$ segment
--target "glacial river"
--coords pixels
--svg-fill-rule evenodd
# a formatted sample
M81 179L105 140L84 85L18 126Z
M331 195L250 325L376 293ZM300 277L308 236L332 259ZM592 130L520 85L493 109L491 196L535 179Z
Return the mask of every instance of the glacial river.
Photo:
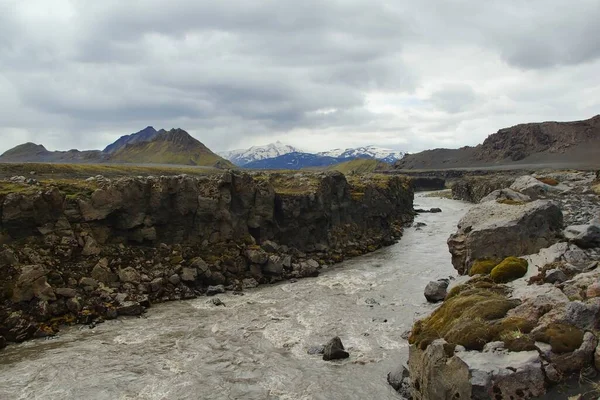
M323 271L319 277L259 287L240 296L228 294L218 296L227 307L214 306L204 297L193 300L155 305L141 318L123 318L101 324L93 329L79 326L66 329L53 339L32 341L9 347L0 353L0 399L324 399L400 399L386 381L386 375L395 364L407 361L408 343L400 337L416 318L433 309L423 298L423 289L430 280L455 275L446 241L469 206L461 202L416 195L415 208L441 207L443 213L418 215L415 221L428 224L420 228L409 227L398 244L340 264ZM352 357L340 362L323 362L320 355L307 355L307 347L324 343L338 334Z

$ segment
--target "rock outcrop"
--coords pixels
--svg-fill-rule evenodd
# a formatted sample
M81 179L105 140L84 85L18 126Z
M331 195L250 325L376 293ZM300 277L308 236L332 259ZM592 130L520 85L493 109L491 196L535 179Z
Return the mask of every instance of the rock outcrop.
M457 271L461 274L467 274L474 261L481 259L500 259L510 256L520 256L534 253L557 242L562 229L563 219L561 211L557 205L550 201L540 200L523 204L505 204L492 201L482 203L471 208L458 224L458 231L450 237L448 241L449 249L452 255L452 263Z
M138 315L153 302L192 298L202 294L211 295L286 279L316 276L322 267L393 243L402 235L402 226L413 219L412 200L413 194L408 181L400 177L354 177L350 183L341 173L301 174L272 181L268 174L252 175L229 172L218 175L107 179L99 178L63 183L46 182L37 186L9 183L0 195L0 335L10 342L54 334L62 323L89 323L98 318L113 318L119 315Z
M478 203L485 197L496 190L503 189L511 185L514 180L514 177L501 175L496 176L476 177L467 177L458 180L451 186L453 199L461 200L473 203Z

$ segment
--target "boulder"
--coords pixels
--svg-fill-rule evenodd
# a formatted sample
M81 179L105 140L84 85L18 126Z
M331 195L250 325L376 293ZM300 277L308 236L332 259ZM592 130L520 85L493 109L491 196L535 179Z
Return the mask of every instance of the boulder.
M336 336L327 343L324 347L323 360L327 361L340 359L344 359L349 357L349 353L345 351L344 347L340 338Z
M77 292L75 289L69 288L58 288L54 290L56 295L66 298L72 298L77 296Z
M267 252L272 253L277 253L280 247L278 244L272 241L268 240L266 240L261 244L261 248Z
M300 262L297 266L296 275L299 277L315 277L319 275L319 263L312 259L310 259L305 262Z
M141 315L144 311L144 307L140 303L133 301L122 301L117 308L118 315L123 316L137 316Z
M117 282L119 278L116 274L112 272L108 265L108 259L103 258L95 265L91 272L91 277L96 280L105 284L108 284L113 282Z
M46 270L42 265L29 265L27 266L23 266L14 286L13 291L12 299L14 302L31 301L34 297L42 300L56 300L56 296L51 286L47 283Z
M118 275L120 280L125 283L139 284L141 281L141 277L139 273L132 267L127 267L123 269L120 269Z
M499 189L494 191L480 200L480 203L484 203L490 201L500 201L498 202L506 201L510 201L514 202L525 203L531 201L531 198L528 196L513 190L509 188Z
M263 250L261 249L247 249L245 253L247 258L252 262L252 263L261 265L266 264L269 259L269 254Z
M562 270L555 268L556 269L551 269L547 271L546 270L545 282L550 283L561 283L567 280L567 276L566 275Z
M459 346L450 345L442 339L434 340L424 351L411 344L409 351L410 379L413 387L413 398L417 400L444 399L474 399L478 400L489 399L529 399L545 394L545 377L540 356L537 351L508 352L499 345L486 347L487 352L467 351Z
M185 282L195 282L197 278L198 274L198 270L195 268L184 267L182 270L181 275L181 280Z
M538 199L548 197L549 194L553 193L557 193L561 191L559 188L547 184L542 182L534 177L529 175L518 177L509 188L513 190L519 192L528 196L532 199Z
M207 296L213 296L217 294L225 293L225 289L224 285L217 285L215 286L208 286L206 293Z
M85 239L85 243L81 254L84 256L92 256L97 255L101 253L101 249L100 247L94 238L90 236L86 236Z
M410 400L412 399L412 386L410 380L410 376L408 368L403 365L399 365L387 374L387 379L388 383L405 399Z
M595 220L590 223L585 225L572 225L566 228L564 232L565 237L578 246L585 249L589 248L600 247L600 222Z
M436 303L444 300L447 294L447 289L449 285L449 279L441 279L436 281L430 281L425 288L424 295L428 302Z
M510 256L519 256L536 253L541 249L558 242L563 220L561 209L554 203L550 201L539 200L521 205L513 205L490 202L481 203L471 208L463 218L459 221L457 233L451 235L447 242L452 256L452 263L460 274L468 274L471 266L476 260L487 259L503 259Z
M276 276L281 276L283 273L283 257L275 255L268 256L268 262L262 268L262 272L267 275Z

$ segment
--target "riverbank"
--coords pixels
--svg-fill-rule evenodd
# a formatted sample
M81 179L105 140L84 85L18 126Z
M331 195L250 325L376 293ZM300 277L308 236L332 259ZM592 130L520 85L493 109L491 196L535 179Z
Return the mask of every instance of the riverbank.
M289 174L246 174L226 172L218 175L108 178L99 176L83 180L59 179L37 180L33 178L15 177L0 183L1 224L0 229L0 267L3 271L0 282L0 344L55 335L61 326L75 323L94 324L121 316L140 315L149 304L219 294L229 290L237 292L263 284L318 275L323 267L393 244L413 217L413 190L406 178L371 175L347 177L339 173Z
M242 297L229 292L217 296L226 306L215 306L205 296L187 301L158 304L140 318L126 317L99 324L93 328L74 326L47 340L40 339L9 346L0 357L0 397L9 400L20 398L105 399L123 398L172 399L198 398L209 399L239 398L250 399L319 399L338 400L375 398L385 400L398 400L398 396L386 382L386 374L392 366L408 358L408 343L401 337L415 319L431 311L435 307L425 301L421 289L430 280L454 274L445 242L460 217L471 206L457 201L422 197L416 194L415 208L441 207L442 213L416 215L415 221L426 225L406 228L402 239L395 244L323 269L319 277L303 279L296 282L283 281L246 290ZM351 354L349 359L332 363L323 361L320 355L307 355L308 348L325 342L338 334Z

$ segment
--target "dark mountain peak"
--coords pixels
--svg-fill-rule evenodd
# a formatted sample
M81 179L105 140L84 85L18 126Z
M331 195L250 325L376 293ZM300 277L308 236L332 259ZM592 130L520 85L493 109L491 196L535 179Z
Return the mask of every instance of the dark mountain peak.
M158 133L152 126L149 126L138 132L128 135L121 136L118 140L111 144L106 147L103 152L111 154L115 152L129 144L144 142L150 141L155 138Z
M182 146L196 146L200 145L205 147L203 144L193 137L186 131L180 128L175 128L168 131L161 130L155 140L168 141L174 144Z

